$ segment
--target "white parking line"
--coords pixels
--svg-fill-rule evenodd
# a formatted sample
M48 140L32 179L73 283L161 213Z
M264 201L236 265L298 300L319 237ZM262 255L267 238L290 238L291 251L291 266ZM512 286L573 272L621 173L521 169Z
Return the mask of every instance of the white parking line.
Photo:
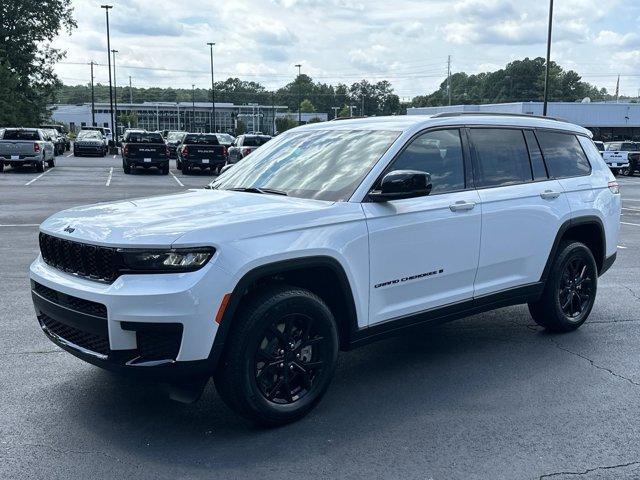
M631 211L640 212L640 208L636 208L622 207L622 210L627 210Z
M111 167L109 172L108 179L107 178L106 186L109 187L112 179L113 171L113 167Z
M174 173L170 171L171 176L172 176L177 183L181 186L184 187L184 184L176 177Z
M68 154L64 156L67 157L67 158L73 155L73 152L71 152Z
M622 249L627 249L627 247L621 245L617 245L617 248Z
M627 225L636 226L640 227L640 224L625 222L619 222L622 224Z
M114 160L116 157L116 155L113 155Z
M50 169L48 170L47 170L31 180L25 184L25 186L29 186L30 185L37 180L52 170Z
M15 227L37 227L40 225L38 224L0 224L0 228Z

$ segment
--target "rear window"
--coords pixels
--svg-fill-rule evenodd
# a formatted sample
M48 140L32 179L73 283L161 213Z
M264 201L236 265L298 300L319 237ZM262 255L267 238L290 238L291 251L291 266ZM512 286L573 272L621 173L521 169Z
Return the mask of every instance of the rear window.
M628 142L622 144L622 150L625 151L638 151L639 147L640 146L636 143Z
M40 140L40 136L38 131L32 130L5 130L3 137L4 140Z
M188 144L193 144L214 145L220 145L216 135L212 134L187 134L183 142L183 143Z
M124 141L128 143L164 143L164 139L162 137L160 133L150 132L130 132Z
M476 177L477 185L481 187L491 187L518 184L532 181L532 174L527 147L522 131L514 129L471 129L471 135L477 158L477 172Z
M547 168L551 177L560 178L588 175L591 171L591 167L585 154L576 136L572 134L544 131L538 131L536 134L546 162Z
M264 144L270 140L270 137L254 136L245 136L242 143L243 146L258 147Z

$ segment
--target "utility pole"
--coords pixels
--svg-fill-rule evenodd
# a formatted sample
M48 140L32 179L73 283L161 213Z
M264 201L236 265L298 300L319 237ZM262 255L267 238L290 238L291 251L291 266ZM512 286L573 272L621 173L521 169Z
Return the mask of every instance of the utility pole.
M110 105L111 121L111 125L112 135L115 135L114 128L114 123L113 100L112 82L111 71L111 55L110 42L109 19L109 9L114 8L110 5L101 5L101 8L105 8L106 20L107 42L108 63L109 73L109 89Z
M132 83L132 78L129 74L129 96L130 104L133 104L133 100Z
M294 66L298 68L298 79L297 77L298 85L298 123L300 126L301 122L301 103L302 99L301 92L301 78L300 80L301 72L301 64L297 64Z
M275 97L274 93L271 94L272 112L272 117L273 115L272 124L272 130L271 134L275 136L276 128L276 116L275 101Z
M360 116L363 117L364 117L364 100L365 102L364 93L364 88L362 92L361 105L361 109Z
M214 74L213 51L214 42L209 42L206 44L210 46L210 52L211 74L212 101L212 121L210 127L212 128L211 132L216 133L216 126L215 103L215 95Z
M451 83L451 55L448 56L447 67L447 82L448 100L448 104L450 107L452 102Z
M116 71L116 56L117 50L111 50L113 57L113 74L114 94L115 114L114 129L112 133L117 149L117 125L118 127L117 120L117 94Z
M94 83L94 62L92 61L90 62L91 70L91 98L92 120L92 126L96 126L95 117L95 104Z
M549 11L548 27L547 46L546 56L545 77L544 85L543 104L543 116L547 116L548 104L548 95L550 60L552 32L553 6L553 0L550 0Z
M196 85L192 84L192 120L191 131L194 132L195 118L195 86Z

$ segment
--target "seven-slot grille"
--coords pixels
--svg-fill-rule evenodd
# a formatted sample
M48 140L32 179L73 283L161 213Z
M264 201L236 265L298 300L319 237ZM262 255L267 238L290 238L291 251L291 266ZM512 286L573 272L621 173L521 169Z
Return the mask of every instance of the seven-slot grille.
M112 282L119 276L118 264L119 255L116 249L75 242L40 233L39 238L40 248L43 259L46 263L60 270L99 281Z

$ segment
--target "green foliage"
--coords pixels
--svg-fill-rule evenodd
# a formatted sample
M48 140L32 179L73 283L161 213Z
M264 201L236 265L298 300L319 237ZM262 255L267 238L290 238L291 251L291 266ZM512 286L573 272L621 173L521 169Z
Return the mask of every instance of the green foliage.
M276 128L277 132L281 133L285 131L295 127L298 126L298 122L295 120L285 117L279 117L277 118L276 119Z
M312 123L319 123L323 121L321 118L317 117L312 117L307 123L311 124Z
M543 97L545 64L545 58L538 57L534 59L527 58L509 63L505 68L492 72L469 75L463 72L452 74L451 79L451 88L452 104L468 104L541 101ZM578 101L585 97L589 97L593 100L603 100L609 98L605 89L599 89L585 82L581 81L581 77L573 70L565 71L554 62L550 62L549 101L566 101L571 102ZM447 82L445 78L437 91L427 95L415 97L412 102L412 106L431 106L446 105L448 101Z
M241 120L237 120L235 131L235 135L237 136L246 133L246 124Z
M313 104L309 99L304 99L300 104L300 111L303 113L311 113L315 112L315 108Z
M53 71L54 64L64 57L64 52L51 46L52 41L62 28L70 32L76 25L72 15L71 0L13 0L0 2L0 113L0 124L29 126L36 125L48 116L47 107L54 99L55 92L61 85Z

